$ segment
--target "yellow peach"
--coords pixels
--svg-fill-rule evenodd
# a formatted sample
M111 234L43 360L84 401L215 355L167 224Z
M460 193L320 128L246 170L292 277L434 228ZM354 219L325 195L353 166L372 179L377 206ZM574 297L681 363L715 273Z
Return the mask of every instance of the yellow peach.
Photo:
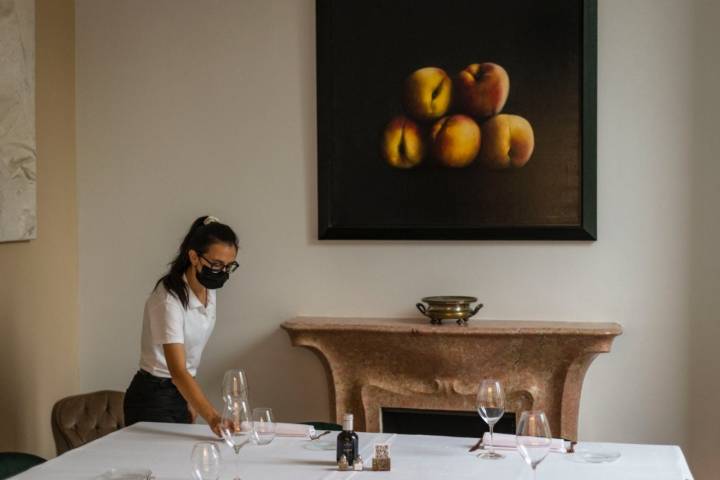
M483 140L480 152L480 161L485 165L494 169L521 168L529 161L534 149L534 134L531 124L524 118L517 115L501 114L491 118L482 124Z
M422 160L425 154L425 149L421 131L419 127L415 122L408 118L403 116L398 116L391 120L384 130L381 148L383 157L392 166L398 168L412 168L419 164Z
M501 66L494 63L470 64L456 76L455 91L459 107L466 113L477 118L484 118L500 113L507 100L510 86L509 77L505 69Z
M444 70L434 67L426 67L415 71L406 79L404 94L404 105L407 113L417 120L433 120L442 117L447 111L451 101L452 81Z
M459 168L469 165L476 157L481 145L481 130L473 119L464 115L452 115L438 120L433 126L431 132L433 154L444 166Z

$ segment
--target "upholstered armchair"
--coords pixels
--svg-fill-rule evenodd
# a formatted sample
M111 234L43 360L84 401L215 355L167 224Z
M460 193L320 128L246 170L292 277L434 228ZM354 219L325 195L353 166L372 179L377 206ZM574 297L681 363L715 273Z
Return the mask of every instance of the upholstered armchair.
M122 428L124 424L123 411L123 403L124 393L115 391L99 391L91 393L67 397L59 401L54 405L51 418L53 434L58 455Z

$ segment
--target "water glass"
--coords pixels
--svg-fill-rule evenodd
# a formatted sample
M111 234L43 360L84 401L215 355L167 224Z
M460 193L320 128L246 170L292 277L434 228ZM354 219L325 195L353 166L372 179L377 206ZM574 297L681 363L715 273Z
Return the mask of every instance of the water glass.
M194 444L191 456L192 470L192 475L195 480L218 480L220 475L221 462L220 451L215 443L205 442Z
M240 479L239 472L239 455L240 451L250 440L250 436L252 428L248 412L249 408L246 400L237 398L226 401L222 412L220 430L226 444L233 448L235 453L234 457L235 471L236 472L235 479Z
M263 407L260 407L253 409L253 425L252 429L254 442L258 445L267 445L275 438L276 432L276 427L271 408Z
M533 478L536 478L536 470L538 465L548 454L550 450L552 439L550 428L546 415L543 411L536 410L536 411L523 411L517 426L517 445L519 453L528 465L532 468L533 474Z
M249 435L251 432L251 428L248 403L242 399L236 399L234 400L225 402L221 417L221 421L220 430L223 437L224 441L238 453L241 448L249 441Z
M505 456L494 451L493 442L493 430L494 426L504 414L505 408L505 397L503 389L500 382L494 379L486 379L481 382L476 399L476 404L477 410L482 419L488 424L490 433L490 443L488 446L488 451L478 455L479 458L493 460L504 458Z

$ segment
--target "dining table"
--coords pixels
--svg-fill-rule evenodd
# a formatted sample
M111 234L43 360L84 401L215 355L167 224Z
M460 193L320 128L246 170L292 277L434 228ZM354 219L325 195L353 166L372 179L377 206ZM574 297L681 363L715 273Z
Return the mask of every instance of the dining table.
M250 442L236 454L204 425L137 423L76 448L16 476L16 480L54 479L59 480L112 479L112 471L147 469L155 480L192 479L191 451L197 442L216 442L221 452L221 479L234 479L237 473L244 480L353 480L468 479L517 480L532 479L532 471L516 450L504 450L504 458L497 460L484 460L477 457L477 451L469 451L478 440L473 438L359 432L359 452L364 460L364 471L341 471L337 468L335 445L337 431L314 440L300 437L277 437L268 445L256 445ZM608 463L589 463L573 453L550 452L537 468L537 480L693 480L682 451L678 446L616 443L580 443L576 448L620 453L620 457ZM371 471L372 459L375 444L388 444L391 463L391 471Z

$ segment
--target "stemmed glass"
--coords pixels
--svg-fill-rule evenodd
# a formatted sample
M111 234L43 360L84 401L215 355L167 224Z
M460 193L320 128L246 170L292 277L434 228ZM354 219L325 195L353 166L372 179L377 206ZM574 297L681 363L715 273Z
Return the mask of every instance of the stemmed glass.
M236 480L240 479L238 472L239 467L238 462L239 451L250 441L249 435L251 431L247 401L240 398L235 398L231 399L226 399L221 418L221 423L220 428L224 441L235 450L235 462Z
M252 425L253 441L258 445L266 445L272 442L276 434L276 428L271 408L263 407L260 407L253 409L253 427Z
M218 447L214 443L206 442L194 444L191 456L192 468L192 473L194 480L217 480L220 475L220 453Z
M235 399L241 398L247 401L248 397L248 384L247 377L244 371L239 369L232 369L226 371L223 378L222 389L222 397L225 402Z
M493 430L494 426L504 414L505 406L505 397L503 389L499 381L494 379L486 379L481 382L477 396L476 405L479 414L484 421L488 424L490 432L490 444L487 446L489 451L479 454L478 457L484 459L492 459L492 460L504 458L505 456L494 451L493 442Z
M548 421L544 411L524 411L521 415L517 428L517 441L518 451L525 461L533 469L533 478L536 479L536 469L539 463L546 457L550 450L552 438Z

